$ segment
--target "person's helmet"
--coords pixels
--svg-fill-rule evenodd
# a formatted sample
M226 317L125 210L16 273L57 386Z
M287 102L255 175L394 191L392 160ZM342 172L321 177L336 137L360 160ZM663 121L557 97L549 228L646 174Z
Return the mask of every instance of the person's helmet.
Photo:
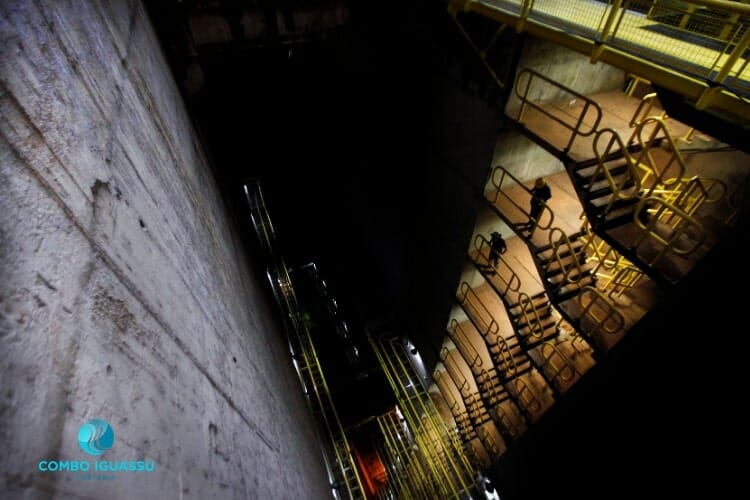
M544 179L540 177L541 178L537 178L535 182L535 187L540 188L545 186L546 184L545 180Z

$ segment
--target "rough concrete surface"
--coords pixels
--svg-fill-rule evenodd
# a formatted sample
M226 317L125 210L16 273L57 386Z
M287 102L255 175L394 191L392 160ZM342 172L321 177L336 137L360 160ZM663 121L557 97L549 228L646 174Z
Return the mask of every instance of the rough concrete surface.
M0 497L4 499L69 498L145 499L150 498L247 499L326 498L330 495L307 411L266 292L264 277L250 264L222 203L205 158L142 5L136 1L39 1L0 2L0 399ZM73 472L42 472L37 469L41 460L93 461L154 460L154 472L119 471L104 480L85 479ZM115 432L114 445L100 457L86 455L78 445L78 429L91 417L106 420Z

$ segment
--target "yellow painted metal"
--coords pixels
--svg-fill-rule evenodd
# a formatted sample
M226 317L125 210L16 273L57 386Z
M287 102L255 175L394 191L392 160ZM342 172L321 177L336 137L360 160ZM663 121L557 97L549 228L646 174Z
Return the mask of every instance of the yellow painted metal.
M518 374L518 368L515 359L507 341L502 336L498 336L496 341L497 347L497 356L496 363L507 379L514 377Z
M570 258L576 254L574 246L566 233L562 229L555 227L549 233L549 244L552 250L553 257L559 268L566 283L577 284L581 282L585 274L582 264L578 258Z
M315 406L319 410L314 413L319 415L336 459L336 463L349 498L353 499L364 498L364 490L359 473L350 450L350 446L336 409L312 339L305 323L302 318L291 279L282 258L279 268L279 281L289 315L292 317L294 328L290 334L295 336L299 349L297 353L298 357L294 362L306 390L311 392L314 397Z
M499 325L495 319L468 283L464 281L460 284L458 298L459 302L464 308L468 315L475 321L477 328L483 336L488 334L495 335L499 335Z
M628 289L637 286L644 277L644 273L637 267L631 265L620 267L607 283L603 286L602 290L608 293L608 297L613 300L620 296Z
M523 68L518 74L514 88L515 95L520 99L521 103L517 118L519 122L523 123L523 114L526 107L531 107L571 131L570 139L562 151L568 151L578 136L585 137L595 133L602 118L602 109L595 101L571 89L566 87L538 72L528 68ZM547 108L535 102L530 96L535 84L548 85L565 92L584 103L578 116L569 121L570 115L566 114L554 114ZM585 124L584 119L588 116L589 110L593 110L594 118L589 124Z
M502 78L498 75L493 67L488 63L486 55L486 48L484 49L479 48L461 23L454 14L452 17L461 34L462 34L469 44L472 49L478 54L483 65L500 89L505 89L505 84ZM497 33L499 34L500 30L506 26L501 24Z
M541 351L544 361L544 368L550 378L561 386L572 381L576 377L577 373L575 366L570 361L558 348L553 342L546 342L541 345Z
M582 226L584 246L586 252L589 256L587 261L597 263L591 272L597 276L599 289L608 294L612 300L624 293L626 289L635 287L644 277L644 273L597 235L593 231L587 219ZM591 318L596 326L598 318ZM584 306L583 315L587 313Z
M495 265L491 263L489 259L490 251L490 243L483 234L478 234L474 240L474 246L476 251L475 262L481 266L489 266L495 273L495 281L500 281L503 285L501 290L501 294L505 295L511 292L515 292L519 290L521 285L520 277L514 272L509 264L503 256L499 254L498 258L502 263L502 269L498 269Z
M402 345L396 337L375 339L369 335L370 343L398 400L406 422L411 432L420 455L424 461L426 475L428 480L424 487L434 488L436 494L441 498L459 498L471 490L473 483L473 469L456 430L449 429L438 413L433 401L423 388L418 376L411 365Z
M595 63L601 55L604 48L603 44L611 34L613 26L618 16L620 8L622 4L622 0L614 0L614 2L610 8L609 13L607 16L603 27L597 36L598 40L595 41L599 42L595 44L591 54L591 62Z
M523 378L519 377L513 380L513 385L520 405L530 414L534 414L539 413L542 409L542 404L536 395Z
M444 364L451 378L461 394L464 398L468 398L471 393L473 392L468 381L461 372L458 365L455 360L452 353L453 350L443 347L439 354L439 358Z
M502 197L503 201L511 204L529 220L531 220L529 202L532 197L531 190L509 172L502 166L494 167L490 176L490 182L494 189L494 193L487 194L487 199L497 205L499 198ZM542 210L537 221L533 221L533 225L531 229L532 233L537 229L544 230L548 230L554 222L554 213L546 203L542 201ZM512 197L505 193L505 189L514 186L520 186L529 197L522 200L517 195ZM524 205L519 204L522 201L527 201Z
M643 245L647 238L652 242L657 243L660 249L647 259L648 265L653 265L661 260L666 255L670 253L682 256L690 255L698 250L706 239L706 232L702 223L682 209L656 196L643 197L636 206L636 213L641 213L647 211L650 215L645 222L642 217L635 217L634 221L641 232L634 245L637 249ZM669 213L670 218L674 218L678 221L672 231L666 232L659 227L661 214Z
M634 129L632 134L626 143L629 145L633 143L637 134L638 128L648 117L653 116L651 113L658 101L658 97L656 93L650 93L644 96L643 96L631 118L628 125ZM665 111L663 111L657 115L661 120L665 120L667 116Z
M481 372L483 369L483 364L482 359L478 351L474 347L459 324L455 319L452 318L448 332L449 336L456 346L472 370L472 372Z
M261 186L257 179L251 179L244 183L243 188L249 206L251 221L257 236L266 253L272 254L275 250L275 246L276 236L272 221L264 198Z
M518 305L520 308L520 314L524 321L526 331L522 332L516 332L523 337L532 337L538 339L542 339L545 332L544 326L538 310L535 306L530 296L524 292L518 294Z
M582 309L581 316L590 320L582 323L583 334L591 338L600 332L606 334L618 334L624 332L625 322L624 316L617 310L609 299L601 292L594 287L587 285L577 297Z
M602 7L595 2L571 2L566 14L559 17L544 11L550 2L541 2L539 8L531 1L516 2L517 8L509 9L489 1L477 0L455 3L454 11L473 12L541 38L546 39L634 74L641 75L654 83L671 90L698 104L697 108L731 116L745 124L750 113L750 100L738 98L738 85L749 86L748 61L742 57L750 44L750 30L745 29L742 39L733 39L731 34L743 31L737 26L746 18L749 5L738 2L703 1L689 3L715 9L730 20L717 29L723 33L715 39L725 47L713 52L713 60L707 59L712 48L696 45L697 50L691 50L670 38L647 40L644 36L658 37L639 28L656 22L649 19L640 19L628 9L630 2L617 2L619 9L610 9L603 25L600 17L573 17L578 10L590 13ZM575 31L565 29L571 22L581 25L586 29ZM731 19L739 19L733 25ZM732 81L727 77L734 74Z

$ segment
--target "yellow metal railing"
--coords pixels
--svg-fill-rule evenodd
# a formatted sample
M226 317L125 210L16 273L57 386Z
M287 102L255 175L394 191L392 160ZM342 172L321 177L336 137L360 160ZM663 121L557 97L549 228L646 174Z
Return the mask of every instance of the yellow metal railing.
M243 190L250 209L251 222L258 238L265 251L270 254L274 252L274 249L276 237L272 222L265 202L260 184L257 180L248 180L243 186Z
M652 115L651 113L658 102L657 93L649 93L641 98L641 99L629 122L629 127L634 129L633 132L627 142L628 145L633 144L637 134L639 125L645 121L645 119L651 116L658 116L661 120L665 120L667 117L666 113L663 109L658 115Z
M600 332L609 335L623 333L625 326L625 318L602 292L591 286L586 286L578 296L579 303L581 307L581 316L589 321L581 321L581 329L586 336L591 338Z
M695 100L699 109L714 107L731 112L732 102L746 105L732 96L748 95L750 72L745 52L750 44L750 7L747 3L719 0L696 0L689 2L662 2L635 0L612 0L606 1L570 0L563 2L548 0L450 0L448 10L454 17L459 12L473 12L515 27L517 31L527 31L590 55L592 62L602 60L630 72L643 75L653 81Z
M462 373L451 352L448 348L443 347L439 354L439 358L443 363L450 377L463 397L468 398L473 392L468 380ZM473 409L467 408L471 411Z
M684 176L686 169L685 162L664 120L657 116L649 116L638 124L636 128L636 134L641 150L635 160L636 165L641 169L641 185L642 189L640 196L649 196L654 189L669 189L679 182ZM655 158L653 146L662 140L666 142L666 147L661 147L655 150L668 153L666 157Z
M513 380L513 385L519 406L525 410L529 414L538 414L542 409L542 404L536 395L523 378L518 377Z
M611 299L621 295L628 289L637 286L645 274L604 240L594 233L587 219L582 226L584 234L584 250L587 256L587 262L595 262L595 266L591 271L598 279L598 288L604 292L608 293Z
M459 290L458 300L475 324L480 333L484 336L489 334L494 335L499 335L499 325L493 316L479 298L475 291L471 287L466 281L461 283Z
M476 251L476 255L474 261L481 266L487 266L493 270L497 279L504 285L500 291L503 296L512 291L518 291L521 285L520 278L511 268L502 255L498 255L499 260L503 263L502 269L498 269L495 265L490 262L490 252L491 248L490 243L483 234L478 234L474 240L474 247Z
M428 493L432 493L429 480L422 462L419 457L415 455L411 445L412 437L406 431L401 423L401 419L398 410L394 409L390 412L376 418L384 443L386 462L389 466L389 483L395 482L398 498L415 499L429 498Z
M706 238L706 233L702 223L679 207L673 205L658 197L642 198L636 206L636 214L648 212L650 215L645 222L643 217L635 217L635 222L642 232L633 245L637 249L647 241L655 242L660 247L659 251L650 256L647 263L652 265L658 262L669 253L683 256L692 254L702 246ZM678 219L670 231L666 231L659 226L661 214L669 213L670 219Z
M679 207L686 213L692 216L706 203L714 203L722 199L728 191L727 186L722 180L695 176L695 177L682 179L668 190L663 190L658 193L663 200L671 205ZM679 222L681 218L675 216L672 212L668 210L661 214L660 220L664 223L668 224L674 228Z
M530 337L540 340L544 337L545 329L538 310L535 306L530 296L524 292L520 292L518 299L518 305L520 308L520 313L528 330L525 334L518 333L524 337Z
M468 338L457 320L451 319L450 327L448 331L449 336L475 375L479 373L483 370L483 364L482 359L479 353Z
M490 182L494 189L494 193L489 193L487 199L497 206L507 202L523 214L524 218L523 222L531 221L534 222L533 230L537 229L546 230L550 228L554 221L554 213L546 203L540 200L542 207L538 220L532 221L531 216L530 211L530 202L532 198L531 190L525 186L516 178L502 166L497 166L493 168L490 177ZM511 196L504 191L517 186L529 197L522 196L527 203L523 206L519 204L519 196L515 194ZM498 203L501 196L502 202Z
M589 136L596 132L602 117L602 109L595 101L581 94L559 84L553 80L532 69L524 68L518 73L515 86L515 93L521 102L517 117L517 122L523 122L523 116L526 109L530 107L541 113L571 132L567 143L563 148L563 152L567 152L572 146L576 138ZM573 99L580 99L583 104L580 113L572 116L566 112L553 113L551 108L536 103L533 99L534 94L532 90L535 84L552 87L557 91L559 101L567 102ZM593 116L588 116L591 110Z
M346 489L347 498L352 499L364 498L364 491L360 476L350 450L350 446L332 399L329 388L310 334L302 315L287 267L281 259L277 277L280 294L284 301L287 312L292 319L293 330L289 332L297 346L294 350L295 357L293 362L309 401L317 411L313 410L315 415L319 415L321 423L328 439L335 458L339 480Z
M496 343L497 347L496 363L503 374L505 378L512 378L518 375L518 367L515 361L515 358L506 339L501 336L497 336Z
M563 283L578 285L586 274L581 260L586 256L580 254L580 249L577 253L572 241L562 229L556 227L551 230L549 234L549 244L551 248L554 262L556 262L563 276Z
M566 384L574 380L577 374L576 368L571 362L558 348L553 342L545 342L541 347L541 353L544 360L544 365L545 371L550 378L558 384L558 387L562 389Z
M376 339L368 333L368 337L378 360L396 396L406 424L414 438L414 443L423 461L426 480L421 489L439 498L461 498L471 490L473 483L473 469L459 437L454 429L449 429L438 413L433 401L423 387L419 376L414 369L398 337L383 337Z

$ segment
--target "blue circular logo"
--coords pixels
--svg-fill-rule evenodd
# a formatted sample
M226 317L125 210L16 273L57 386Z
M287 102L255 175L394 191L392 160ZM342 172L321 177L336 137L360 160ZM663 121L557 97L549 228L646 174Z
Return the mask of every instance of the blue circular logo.
M83 451L91 455L99 456L111 448L114 442L114 432L111 426L107 422L100 419L92 419L81 426L78 435L79 445Z

